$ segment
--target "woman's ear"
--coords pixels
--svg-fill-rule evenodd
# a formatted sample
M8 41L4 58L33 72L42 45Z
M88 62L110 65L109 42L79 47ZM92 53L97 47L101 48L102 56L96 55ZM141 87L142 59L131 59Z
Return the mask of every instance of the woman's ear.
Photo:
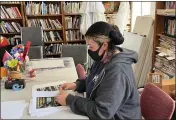
M101 47L101 49L100 49L98 54L99 54L100 57L108 48L108 43L106 42L105 41Z
M106 42L104 42L102 48L104 51L108 49L108 43Z

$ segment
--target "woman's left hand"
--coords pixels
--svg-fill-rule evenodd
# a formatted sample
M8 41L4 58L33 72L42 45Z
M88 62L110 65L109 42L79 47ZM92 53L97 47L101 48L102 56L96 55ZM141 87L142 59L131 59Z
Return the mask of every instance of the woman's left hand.
M60 94L56 96L56 101L63 106L66 106L66 99L68 95L62 88L61 86L59 89L60 90Z

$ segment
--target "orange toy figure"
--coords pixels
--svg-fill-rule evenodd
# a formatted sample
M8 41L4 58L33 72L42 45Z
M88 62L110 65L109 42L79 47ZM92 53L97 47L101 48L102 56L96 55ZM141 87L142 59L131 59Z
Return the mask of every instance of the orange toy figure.
M9 43L7 39L7 38L1 36L0 41L0 47L6 46L10 44Z

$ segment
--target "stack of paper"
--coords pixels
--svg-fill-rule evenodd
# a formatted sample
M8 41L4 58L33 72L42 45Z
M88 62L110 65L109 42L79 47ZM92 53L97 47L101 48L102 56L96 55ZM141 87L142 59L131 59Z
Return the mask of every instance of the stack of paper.
M159 37L160 42L159 46L156 49L157 54L156 57L155 68L162 71L162 72L166 74L171 78L175 76L175 53L176 55L175 49L176 43L174 39L174 38L165 37L161 35L160 34L160 39Z
M24 100L20 100L22 101L15 101L1 102L1 118L4 119L20 119L20 117L22 117L24 109L26 106L27 105Z
M29 109L29 113L33 118L34 116L38 117L47 115L52 114L60 110L70 109L67 107L60 106L55 100L55 98L59 93L59 88L61 84L66 83L63 81L58 81L60 82L55 82L44 84L38 85L34 85L32 88L32 98L30 102Z
M124 36L125 40L122 46L125 48L133 50L137 52L138 54L138 60L137 64L133 65L134 75L135 75L136 83L138 87L143 87L145 84L147 80L147 75L150 71L152 66L152 56L153 32L153 18L148 16L138 16L136 20L135 27L134 26L134 31L133 33L129 32L124 32ZM146 24L143 24L144 23Z
M59 106L54 108L50 108L40 111L36 111L36 110L33 106L32 99L30 102L29 109L29 113L31 117L40 117L45 116L56 113L56 112L71 109L67 106Z

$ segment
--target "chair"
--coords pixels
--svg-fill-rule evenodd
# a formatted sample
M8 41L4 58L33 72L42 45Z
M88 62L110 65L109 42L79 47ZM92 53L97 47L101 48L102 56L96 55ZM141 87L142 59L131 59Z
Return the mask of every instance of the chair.
M78 76L79 79L85 79L86 77L86 72L84 68L83 68L81 64L78 64L76 67L76 69Z
M140 99L141 103L141 108L142 116L147 120L157 119L161 119L170 120L174 112L175 106L175 101L167 94L158 87L151 83L148 83L145 87L143 91Z
M43 47L41 46L30 46L30 47L28 55L30 59L43 59Z
M61 52L62 50L61 55L63 57L72 57L74 59L75 65L82 64L85 69L86 70L87 70L88 58L88 46L86 45L81 45L83 44L77 45L72 45L68 44L66 45L62 45L61 48Z
M22 36L21 34L22 42L25 46L29 40L31 43L31 44L28 55L30 59L42 59L43 57L43 31L41 27L23 27L21 28L21 32Z

